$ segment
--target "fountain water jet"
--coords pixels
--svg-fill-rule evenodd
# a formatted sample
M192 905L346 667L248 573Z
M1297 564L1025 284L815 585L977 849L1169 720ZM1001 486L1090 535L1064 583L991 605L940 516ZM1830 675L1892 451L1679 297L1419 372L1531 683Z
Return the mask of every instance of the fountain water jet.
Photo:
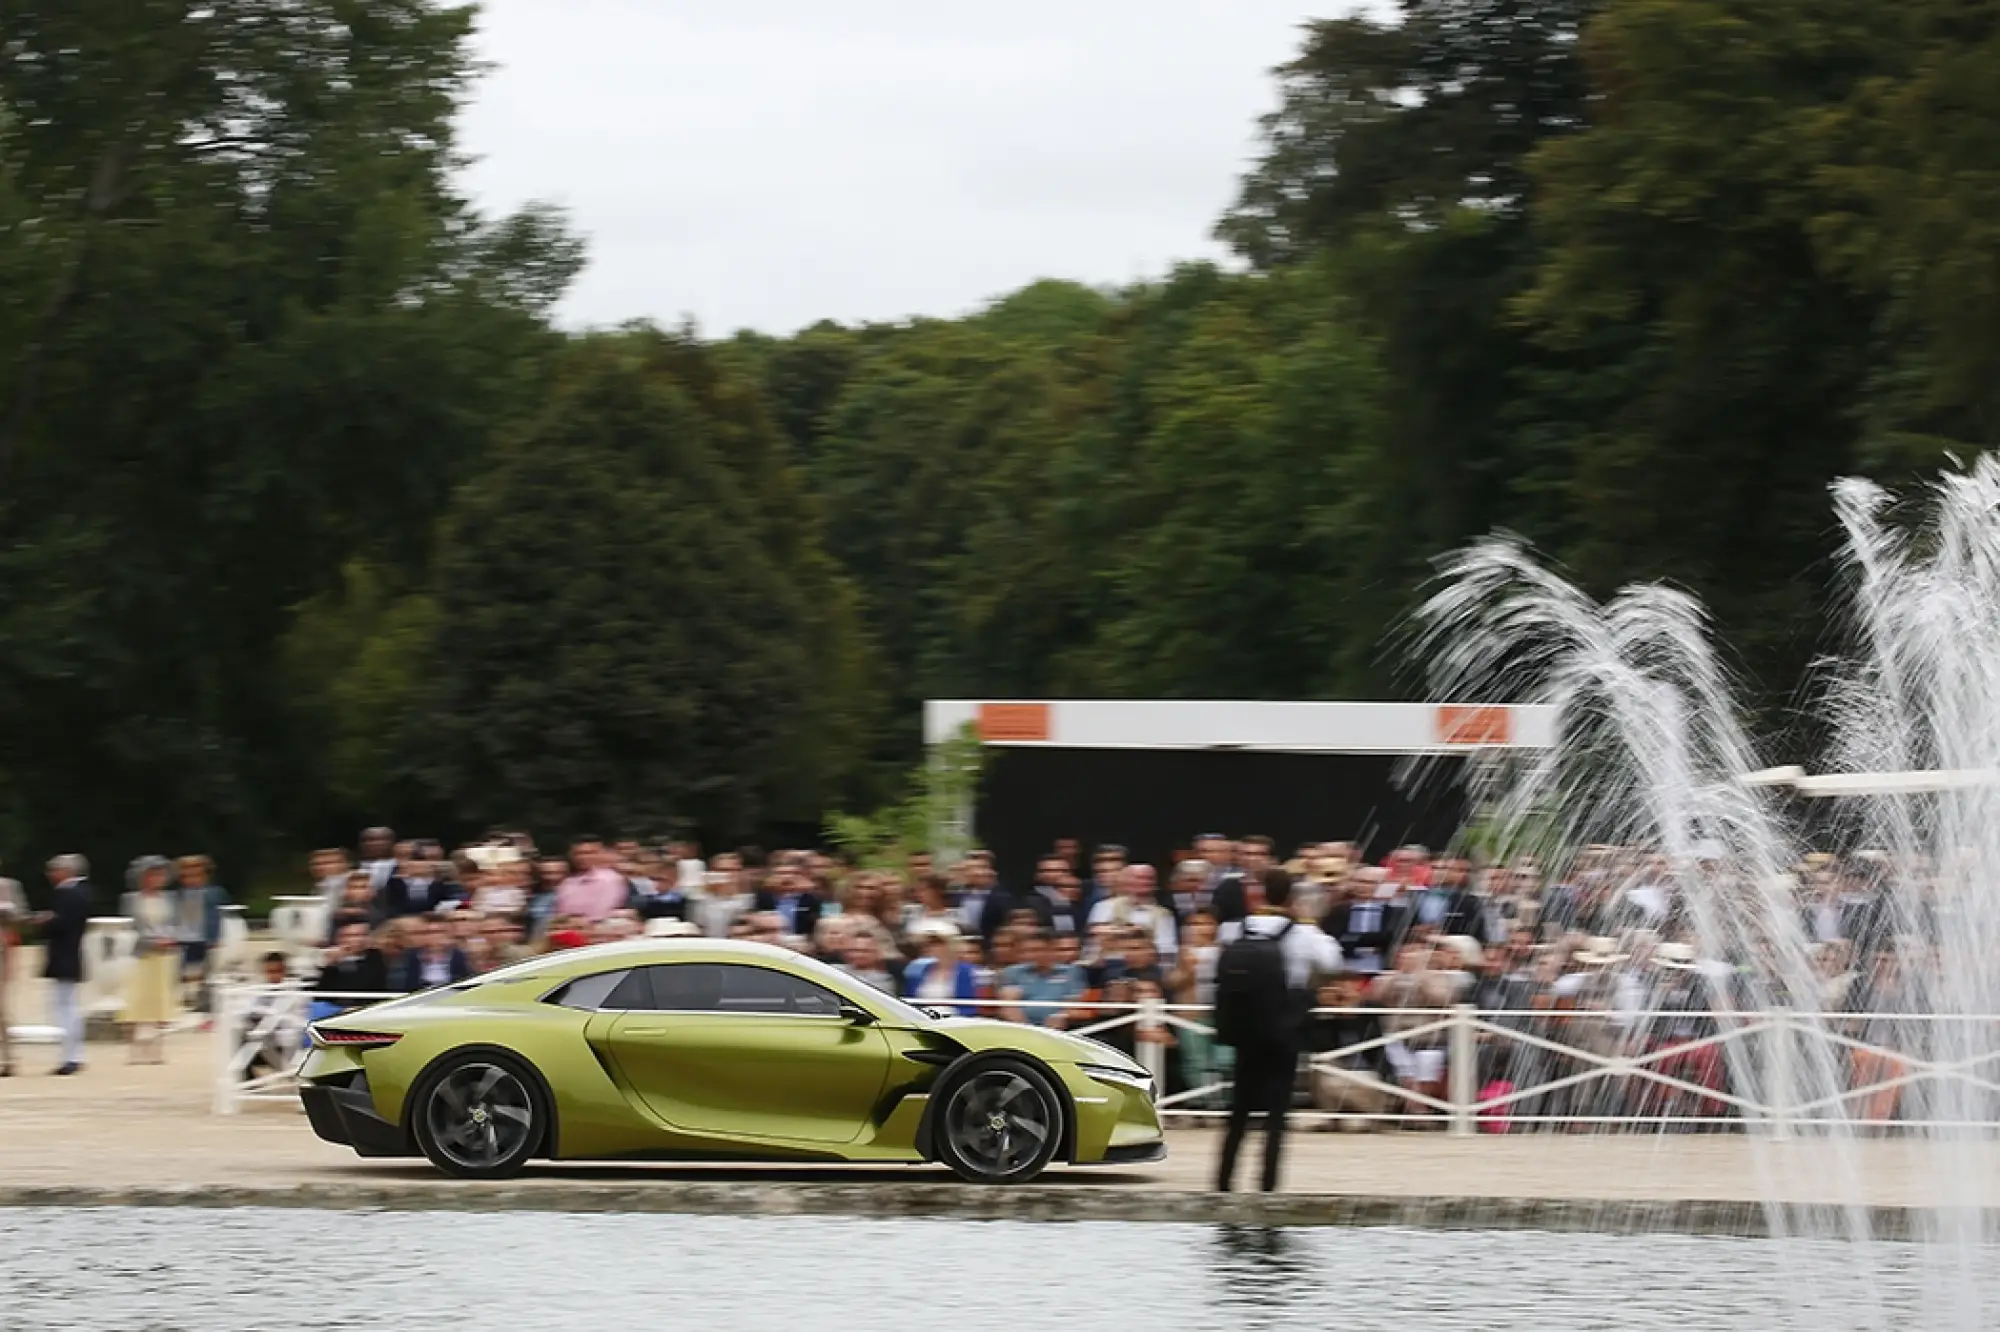
M2000 614L2000 462L1985 458L1934 483L1925 521L1906 525L1879 487L1853 479L1833 487L1853 581L1852 647L1821 667L1829 765L1839 773L1936 774L1922 779L1800 781L1797 771L1772 770L1757 752L1700 603L1661 585L1632 586L1601 605L1535 561L1518 541L1492 538L1445 560L1437 590L1418 614L1419 647L1438 699L1554 704L1559 720L1555 748L1511 763L1488 813L1501 825L1539 828L1555 853L1592 843L1647 850L1663 856L1698 954L1728 967L1708 977L1721 1032L1752 1029L1762 1014L1785 1013L1792 1037L1753 1033L1727 1043L1729 1085L1763 1107L1793 1107L1825 1170L1818 1207L1773 1207L1773 1229L1851 1242L1853 1258L1836 1290L1822 1276L1811 1291L1842 1324L1879 1325L1864 1160L1852 1140L1886 1127L1870 1119L1881 1098L1853 1093L1857 1041L1894 1047L1947 1072L1937 1077L1917 1063L1874 1065L1920 1113L1932 1206L1922 1217L1929 1327L1979 1327L1986 1321L1974 1280L1994 1228L1975 1147L2000 1126L2000 1063L1994 1022L1970 1020L2000 1014L2000 802ZM1810 850L1876 848L1881 875L1861 907L1874 912L1876 955L1860 960L1870 1000L1939 1020L1857 1024L1828 1001L1795 871ZM1804 818L1797 790L1838 796ZM1744 1130L1779 1138L1789 1115ZM1763 1158L1769 1172L1787 1147L1775 1141Z

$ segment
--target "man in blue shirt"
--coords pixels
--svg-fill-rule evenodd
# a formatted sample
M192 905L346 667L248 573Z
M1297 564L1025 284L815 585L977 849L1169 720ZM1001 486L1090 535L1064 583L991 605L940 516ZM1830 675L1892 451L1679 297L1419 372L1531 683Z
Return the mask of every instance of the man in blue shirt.
M1065 1009L1038 1005L1073 1003L1082 999L1085 991L1085 979L1082 966L1056 960L1049 934L1043 929L1024 934L1019 943L1021 961L1002 969L998 986L1000 997L1021 1005L1021 1016L1029 1023L1057 1028L1067 1027L1073 1015Z

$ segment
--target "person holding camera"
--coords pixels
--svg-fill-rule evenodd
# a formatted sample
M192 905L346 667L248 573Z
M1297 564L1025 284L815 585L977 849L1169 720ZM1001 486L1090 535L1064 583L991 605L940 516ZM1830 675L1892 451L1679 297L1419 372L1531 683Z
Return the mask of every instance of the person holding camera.
M1235 1049L1229 1123L1219 1162L1217 1190L1230 1191L1239 1152L1253 1115L1263 1115L1267 1135L1261 1182L1265 1192L1276 1190L1286 1120L1317 977L1340 969L1340 948L1313 924L1295 921L1289 913L1293 882L1285 869L1271 865L1246 882L1247 918L1225 924L1220 935L1224 942L1216 964L1214 1020L1217 1041Z

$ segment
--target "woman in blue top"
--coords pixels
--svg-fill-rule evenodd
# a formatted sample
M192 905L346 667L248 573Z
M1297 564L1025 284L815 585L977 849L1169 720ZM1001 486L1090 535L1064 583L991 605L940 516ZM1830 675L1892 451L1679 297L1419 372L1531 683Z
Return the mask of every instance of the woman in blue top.
M934 921L920 928L925 955L912 961L905 970L903 978L904 997L922 1005L951 1006L951 1001L978 999L977 969L958 955L958 931L948 924ZM974 1016L977 1010L962 1004L954 1006L961 1016Z

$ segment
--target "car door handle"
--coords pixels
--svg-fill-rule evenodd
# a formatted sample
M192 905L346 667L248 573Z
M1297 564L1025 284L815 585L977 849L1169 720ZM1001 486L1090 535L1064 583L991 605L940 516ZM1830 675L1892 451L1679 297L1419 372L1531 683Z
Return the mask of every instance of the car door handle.
M652 1026L638 1027L627 1027L622 1034L632 1036L658 1036L668 1034L669 1028L659 1026Z

